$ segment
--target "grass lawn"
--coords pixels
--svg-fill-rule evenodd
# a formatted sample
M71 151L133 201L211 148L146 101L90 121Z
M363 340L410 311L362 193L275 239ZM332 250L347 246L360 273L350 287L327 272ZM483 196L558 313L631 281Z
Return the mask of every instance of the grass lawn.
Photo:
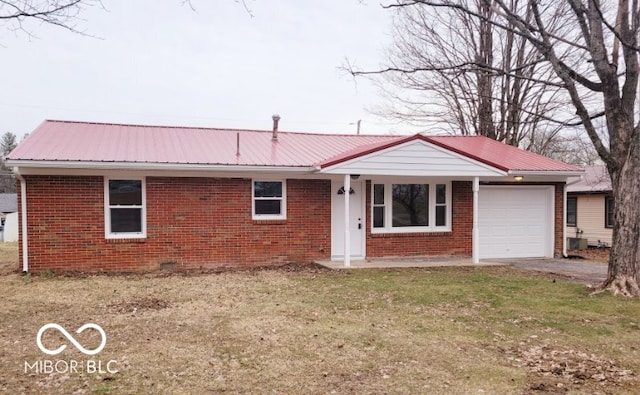
M102 276L72 278L47 275L25 277L7 270L5 264L0 276L0 393L183 393L382 394L452 393L457 394L637 393L640 383L640 300L618 299L606 294L590 297L583 285L553 280L546 276L504 267L331 271L315 268L244 271L217 274ZM96 330L74 333L84 323L98 323L107 333L106 347L96 356L86 356L54 329L46 330L41 342L50 350L67 344L62 354L47 356L36 346L36 333L46 323L60 323L84 348L95 349L101 340ZM103 372L64 371L64 363L75 361L86 367L86 360L102 363ZM58 361L59 373L43 373L24 367L42 360ZM0 248L0 256L16 268L16 245Z

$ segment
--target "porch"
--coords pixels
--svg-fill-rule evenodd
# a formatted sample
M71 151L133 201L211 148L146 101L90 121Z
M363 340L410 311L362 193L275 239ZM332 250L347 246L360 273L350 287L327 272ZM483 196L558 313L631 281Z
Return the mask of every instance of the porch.
M315 263L331 269L356 269L375 268L379 269L398 268L460 267L466 267L509 266L518 269L545 273L563 279L591 285L600 283L606 279L607 273L607 264L587 259L583 260L556 258L541 258L480 260L479 263L473 263L471 257L451 256L417 256L413 257L396 257L374 258L362 260L352 260L350 267L345 267L343 261L331 261L323 260Z
M316 261L316 263L325 267L332 269L350 269L373 268L402 268L419 267L417 268L430 267L461 266L471 266L475 267L482 266L502 266L509 263L494 261L482 260L477 263L473 263L472 257L456 256L414 256L412 257L395 257L371 258L356 260L350 260L350 267L345 267L343 260L326 260Z

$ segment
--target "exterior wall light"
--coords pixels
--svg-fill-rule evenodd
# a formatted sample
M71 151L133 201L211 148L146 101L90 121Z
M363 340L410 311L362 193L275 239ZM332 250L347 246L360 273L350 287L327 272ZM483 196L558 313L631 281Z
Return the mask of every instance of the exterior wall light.
M514 180L519 182L520 181L524 180L523 179L523 176L514 176Z
M341 186L337 193L339 195L344 195L345 191L345 188ZM355 192L353 188L350 188L349 194L351 195L355 194Z

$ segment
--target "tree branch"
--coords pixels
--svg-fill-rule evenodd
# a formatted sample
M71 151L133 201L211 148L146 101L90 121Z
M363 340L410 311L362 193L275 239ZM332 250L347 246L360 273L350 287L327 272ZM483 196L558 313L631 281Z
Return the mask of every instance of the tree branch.
M490 71L494 75L509 76L519 80L531 81L548 85L560 88L564 88L564 84L558 84L545 80L528 77L515 73L517 70L529 67L540 62L536 62L522 66L523 67L513 69L514 72L509 72L501 69L476 62L463 62L458 64L436 67L420 67L403 69L398 67L389 67L382 69L370 71L355 70L347 59L347 65L340 68L354 76L376 75L388 73L411 74L426 72L442 72L451 71L453 76L454 75L480 71Z

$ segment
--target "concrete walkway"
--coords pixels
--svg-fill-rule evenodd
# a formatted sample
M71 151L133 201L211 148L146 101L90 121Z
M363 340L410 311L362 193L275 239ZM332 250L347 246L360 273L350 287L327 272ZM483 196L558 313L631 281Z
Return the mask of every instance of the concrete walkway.
M342 261L319 261L318 264L333 269L391 268L466 266L511 266L519 269L536 271L554 274L580 282L595 284L605 280L607 273L607 264L603 263L585 260L561 259L510 259L482 260L477 264L473 264L470 257L437 256L433 257L406 257L374 258L363 260L353 260L349 268L345 268Z
M317 263L323 266L333 269L351 269L374 268L388 268L431 267L456 266L474 266L470 257L450 256L423 256L419 257L397 257L375 258L370 258L363 260L352 260L349 268L343 267L343 261L318 261ZM488 262L483 261L476 265L485 266L505 265L504 263Z

